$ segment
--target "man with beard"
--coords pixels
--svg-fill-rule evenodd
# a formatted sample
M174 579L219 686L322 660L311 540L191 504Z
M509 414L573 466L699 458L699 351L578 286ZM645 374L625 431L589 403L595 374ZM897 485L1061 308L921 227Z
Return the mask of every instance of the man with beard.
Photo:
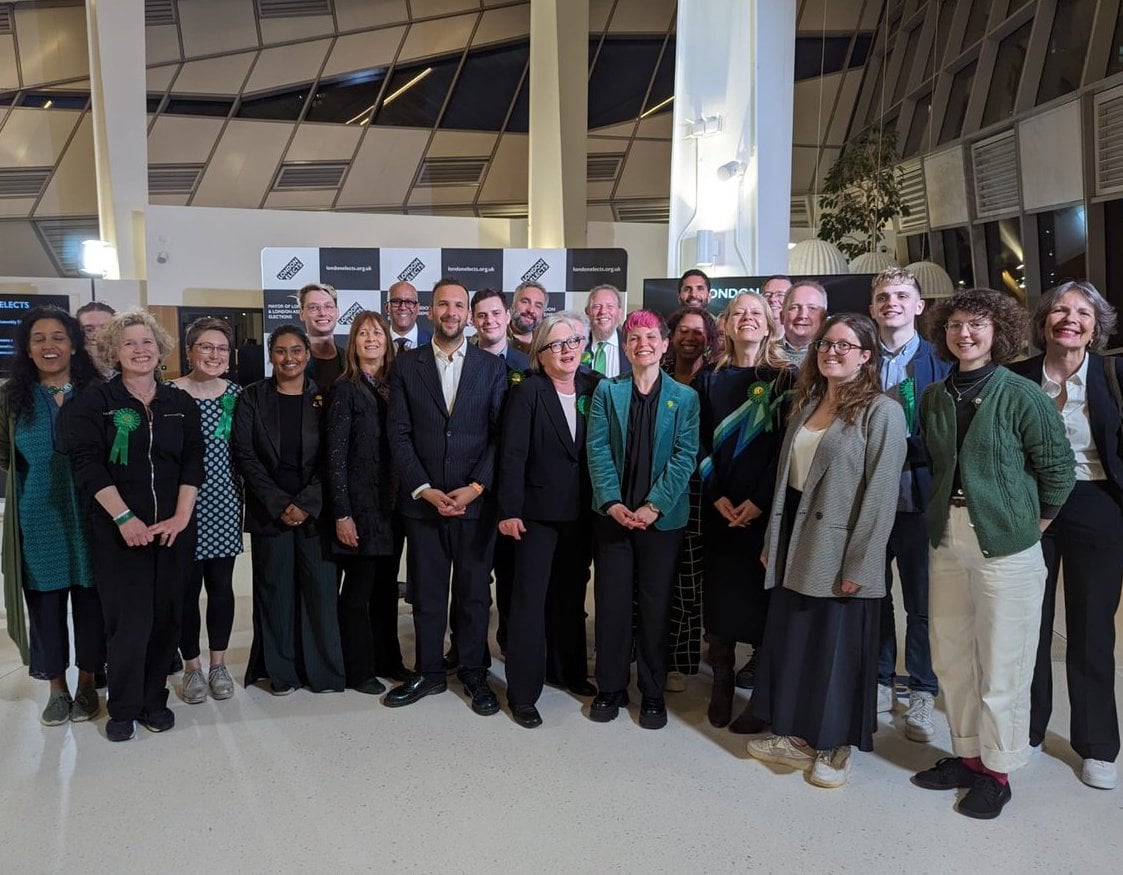
M345 361L345 350L335 344L335 330L338 320L337 293L332 286L320 283L310 283L301 288L298 294L301 319L306 329L311 346L311 353L307 370L321 392L326 394L334 382L343 372Z
M531 338L534 330L545 315L548 301L548 294L543 285L534 281L527 281L517 287L514 294L513 312L509 329L510 343L524 355L530 355Z
M711 299L711 285L709 277L699 269L692 269L685 272L680 279L678 298L681 306L692 306L707 309Z
M785 296L782 326L784 330L783 350L790 360L797 365L801 365L806 357L811 342L826 318L828 303L826 290L820 283L810 280L802 280L792 285Z
M386 310L391 326L391 341L394 345L396 354L425 345L431 341L431 334L417 324L419 312L419 301L417 292L414 286L408 282L400 281L391 285L387 293L387 306Z
M487 716L498 712L499 702L488 682L487 657L490 575L497 520L493 494L496 445L501 407L507 384L507 370L502 360L468 343L463 333L469 318L469 294L458 281L446 278L437 282L429 315L434 327L433 343L401 355L392 371L388 431L394 465L400 479L399 501L410 545L407 560L411 580L417 657L414 676L385 695L384 704L394 707L409 705L428 695L447 690L443 654L451 570L452 591L456 601L460 677L475 713Z
M631 372L631 364L623 354L623 336L618 328L624 309L619 289L609 283L596 286L590 291L585 310L590 322L591 330L589 346L589 367L606 377L613 377Z

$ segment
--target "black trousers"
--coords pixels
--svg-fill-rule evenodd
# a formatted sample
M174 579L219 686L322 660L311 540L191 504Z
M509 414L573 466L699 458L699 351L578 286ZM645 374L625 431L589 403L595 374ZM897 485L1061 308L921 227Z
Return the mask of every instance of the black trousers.
M519 541L502 537L514 545L514 582L511 594L506 673L509 701L514 708L536 704L547 677L564 684L585 680L587 661L584 605L589 554L590 531L587 521L556 523L523 520L526 530Z
M91 552L95 580L105 620L109 717L116 720L134 720L146 713L154 713L166 707L168 693L166 682L168 669L179 643L184 589L194 561L195 526L193 521L176 539L172 547L153 544L141 547L127 547L117 531L95 524L91 539Z
M496 641L501 651L506 652L508 648L509 632L509 622L516 571L516 542L511 538L497 536L494 550L493 561L497 615Z
M67 614L69 601L73 617L75 652L75 663L81 671L100 672L104 669L106 650L105 625L99 595L94 587L72 587L64 589L43 592L24 590L29 628L29 675L35 679L49 680L63 676L70 664L70 652Z
M339 622L347 686L354 687L376 676L391 676L404 672L397 630L398 604L397 569L392 555L383 557L351 556L337 556L336 563L344 573L339 604Z
M407 563L413 595L412 603L416 641L416 671L429 675L444 675L442 661L451 583L451 590L457 605L457 646L462 669L486 668L492 558L496 530L493 515L485 513L482 519L457 519L422 520L406 518L408 544Z
M628 530L607 516L597 515L593 520L595 574L594 593L595 602L596 684L603 693L626 690L629 682L629 668L633 645L633 619L635 624L637 679L641 695L662 698L667 674L667 642L670 605L684 529L665 530ZM633 591L637 616L633 617Z
M254 637L246 673L246 685L267 677L277 686L299 687L305 684L315 692L342 691L345 685L344 668L338 621L338 593L335 564L323 559L320 536L306 525L275 535L251 535L254 598L253 609Z
M1123 561L1123 511L1105 481L1078 481L1067 502L1041 539L1047 574L1037 658L1031 689L1030 743L1040 744L1046 732L1053 705L1051 648L1058 575L1063 567L1067 640L1066 670L1071 708L1071 745L1080 757L1112 762L1118 757L1120 743L1115 688L1115 615L1119 607Z
M200 646L201 618L199 604L200 594L205 583L207 598L206 619L209 651L224 652L228 647L234 619L235 603L232 581L236 557L231 556L195 561L186 587L179 647L182 658L189 661L200 657Z

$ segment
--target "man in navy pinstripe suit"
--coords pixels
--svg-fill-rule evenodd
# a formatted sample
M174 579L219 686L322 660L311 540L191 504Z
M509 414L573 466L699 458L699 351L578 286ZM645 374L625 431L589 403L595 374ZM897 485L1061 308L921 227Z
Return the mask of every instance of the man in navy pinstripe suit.
M488 715L498 712L498 701L487 680L487 634L490 600L490 576L497 521L493 493L496 444L507 373L503 360L468 344L463 331L470 317L468 292L455 280L441 279L434 288L430 317L435 329L432 344L408 351L397 359L391 375L389 437L394 464L400 478L400 507L410 545L407 558L412 586L417 658L413 678L389 692L383 702L390 708L412 704L424 696L446 690L446 674L442 662L449 594L450 568L457 607L457 640L460 662L459 676L477 714Z

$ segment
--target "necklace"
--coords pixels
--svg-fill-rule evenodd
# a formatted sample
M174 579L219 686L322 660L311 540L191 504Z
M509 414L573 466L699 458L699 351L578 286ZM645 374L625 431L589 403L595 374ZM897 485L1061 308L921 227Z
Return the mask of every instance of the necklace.
M57 386L40 383L40 386L52 397L69 392L73 389L73 384L69 381L61 386Z
M961 390L955 380L954 376L949 380L949 385L956 396L956 403L961 402L965 396L973 392L981 390L997 371L997 368L980 380Z

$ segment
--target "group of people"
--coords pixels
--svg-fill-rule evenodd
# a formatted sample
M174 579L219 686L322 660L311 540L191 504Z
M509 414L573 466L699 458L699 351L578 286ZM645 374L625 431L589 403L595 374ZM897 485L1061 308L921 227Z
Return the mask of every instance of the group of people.
M493 576L508 709L520 727L540 726L539 698L546 683L589 699L589 718L608 723L627 707L634 660L642 728L666 725L665 691L683 690L705 654L713 669L709 722L748 735L752 757L808 771L811 784L834 788L847 782L853 747L869 752L880 713L896 707L897 646L891 593L895 563L904 600L908 738L933 740L935 695L942 690L955 753L912 778L924 789L967 789L956 810L976 818L996 817L1011 797L1009 777L1044 741L1052 703L1050 648L1058 571L1064 565L1073 746L1090 787L1113 788L1119 743L1114 691L1114 621L1123 573L1123 458L1117 361L1097 356L1115 327L1115 312L1090 283L1066 283L1043 295L1031 322L1040 356L1018 363L1030 318L1012 298L986 289L963 291L927 309L915 276L895 267L874 278L869 315L829 312L824 286L779 275L731 299L715 321L706 274L690 270L681 278L678 312L632 311L612 285L594 287L583 311L550 312L546 288L529 281L507 296L442 278L432 291L430 335L418 325L418 290L402 281L388 291L386 312L355 315L345 349L335 345L336 292L317 282L299 291L301 323L278 326L267 339L272 376L244 388L228 380L232 332L221 319L197 319L183 337L190 372L169 384L157 376L172 341L147 311L103 312L92 331L54 307L32 310L17 333L15 367L0 399L0 463L7 471L4 562L8 626L36 677L51 682L44 724L86 720L99 713L98 675L107 674L110 740L131 739L136 721L157 733L174 725L165 676L179 653L184 702L229 698L235 690L224 660L233 621L232 569L248 531L253 569L253 641L245 679L280 694L358 689L398 708L444 691L454 669L476 714L497 713L488 636ZM408 670L397 638L398 568L404 548L417 651ZM591 564L595 577L595 685L587 677L585 604ZM73 616L78 689L66 689L68 596ZM208 670L201 663L199 593L207 587ZM733 719L735 687L753 689L747 708ZM751 644L751 660L737 671L736 645Z

